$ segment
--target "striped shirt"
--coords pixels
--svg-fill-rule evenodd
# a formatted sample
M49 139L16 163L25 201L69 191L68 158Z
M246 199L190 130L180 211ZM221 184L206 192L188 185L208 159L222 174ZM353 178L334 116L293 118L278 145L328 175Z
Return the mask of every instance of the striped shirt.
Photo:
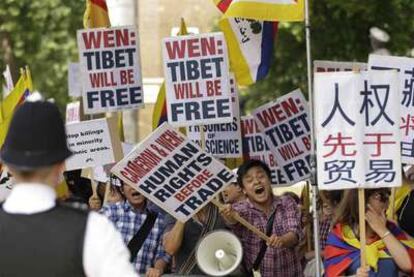
M132 206L127 201L123 201L117 203L103 206L100 212L108 217L115 225L115 226L121 234L126 246L143 224L147 216L147 210L144 212L134 210ZM145 274L149 267L153 267L157 259L162 259L168 263L170 261L170 257L164 250L162 246L162 237L164 230L163 216L158 215L153 227L147 238L133 261L136 269L140 274Z

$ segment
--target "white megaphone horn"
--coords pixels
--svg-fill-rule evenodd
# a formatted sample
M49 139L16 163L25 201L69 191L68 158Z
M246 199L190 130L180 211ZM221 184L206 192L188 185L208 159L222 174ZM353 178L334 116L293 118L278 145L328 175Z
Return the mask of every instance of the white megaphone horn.
M242 246L240 240L235 235L228 231L224 230L218 230L209 233L200 241L197 247L196 254L197 264L202 271L208 275L213 276L227 276L237 269L242 260L243 252Z

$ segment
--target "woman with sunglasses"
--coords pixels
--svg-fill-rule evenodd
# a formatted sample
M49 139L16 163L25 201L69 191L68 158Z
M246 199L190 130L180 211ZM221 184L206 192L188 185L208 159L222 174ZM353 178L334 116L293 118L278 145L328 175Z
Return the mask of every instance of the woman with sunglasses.
M390 189L380 188L382 189L365 189L366 209L366 239L367 263L369 268L360 268L359 214L358 205L358 195L357 190L352 190L346 191L335 217L335 224L328 238L325 250L325 273L327 277L340 276L351 276L356 274L358 276L385 276L389 277L398 276L400 271L413 275L414 253L414 241L405 234L398 226L391 222L386 220L385 212L389 204Z

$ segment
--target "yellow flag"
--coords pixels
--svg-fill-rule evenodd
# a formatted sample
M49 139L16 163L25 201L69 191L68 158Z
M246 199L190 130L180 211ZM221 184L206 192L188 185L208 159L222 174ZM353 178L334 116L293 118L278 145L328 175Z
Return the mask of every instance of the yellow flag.
M108 14L108 9L105 0L86 0L86 9L84 15L83 21L85 29L86 28L93 28L106 27L110 27L110 22Z
M16 85L9 95L5 98L3 102L0 103L0 147L3 145L9 126L11 120L15 110L18 105L24 101L24 100L30 93L33 90L31 76L28 67L25 72L22 73Z
M228 1L224 0L220 1L214 0L215 4L219 6L223 1L223 5L228 6L225 15L229 17L236 17L266 21L304 21L304 0L238 0Z

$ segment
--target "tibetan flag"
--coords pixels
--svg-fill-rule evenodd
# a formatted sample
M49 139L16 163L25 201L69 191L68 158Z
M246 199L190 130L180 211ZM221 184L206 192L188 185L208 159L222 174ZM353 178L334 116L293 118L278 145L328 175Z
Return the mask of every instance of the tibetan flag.
M213 0L214 3L217 7L222 13L225 13L233 0Z
M164 81L160 88L154 107L152 121L152 126L153 130L154 130L164 122L168 121L167 111L166 96L165 83ZM181 23L180 28L178 35L187 35L188 33L184 19L181 19Z
M229 17L237 17L257 20L268 21L280 21L278 22L286 21L304 21L304 0L242 0L224 1L220 1L214 0L217 2L222 3L223 7L226 3L224 2L231 2L226 11L225 15Z
M106 27L110 27L110 22L108 14L108 9L105 0L86 0L86 9L84 15L83 21L85 29L86 28L93 28Z
M259 21L240 18L232 18L224 17L219 21L219 26L223 33L226 39L229 51L230 69L235 75L238 85L249 85L264 78L269 72L273 55L274 43L278 26L278 22L273 22Z
M358 268L360 264L360 243L350 227L346 225L337 224L332 230L327 239L327 245L324 251L325 259L324 263L325 271L325 276L329 277L344 276L351 267L354 269ZM370 267L371 272L388 272L393 270L393 265L389 263L391 256L383 241L377 236L376 240L366 246L367 258L367 263ZM414 262L414 240L408 236L395 224L388 220L387 224L387 228L403 245L407 251L410 257L412 262Z
M230 67L231 71L234 72L238 85L249 85L264 78L268 73L270 69L273 54L274 44L278 26L278 22L261 21L239 18L234 18L223 16L219 23L220 30L224 33L229 51ZM231 5L234 0L213 0L218 9L224 14Z
M23 71L16 85L12 91L8 95L3 102L0 102L0 147L3 145L11 120L15 110L18 105L24 102L24 101L30 94L33 90L32 86L32 82L30 72L27 68L25 71Z

